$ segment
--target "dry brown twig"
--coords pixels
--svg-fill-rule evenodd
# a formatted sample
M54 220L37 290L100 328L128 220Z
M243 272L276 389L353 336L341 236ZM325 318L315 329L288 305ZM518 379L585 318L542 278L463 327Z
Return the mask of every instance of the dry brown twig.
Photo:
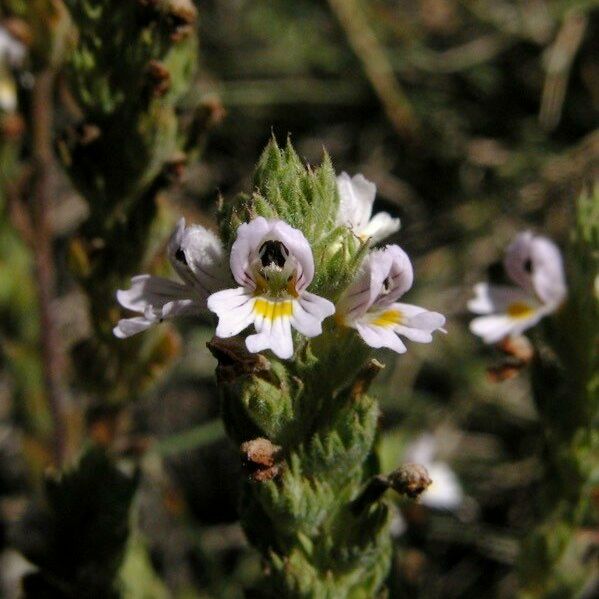
M356 0L328 0L329 4L339 23L347 36L349 43L363 66L365 73L380 101L389 119L399 136L410 141L416 137L419 125L411 104L396 78L391 63Z
M559 123L566 94L569 76L573 62L582 42L589 21L585 14L573 11L567 15L552 45L548 48L545 66L546 76L542 93L539 117L540 124L547 130L553 130Z
M55 273L52 243L53 237L50 218L51 206L50 190L53 155L52 150L52 110L54 86L56 75L54 68L49 66L37 76L32 94L31 115L32 155L33 168L30 210L31 214L30 218L34 231L33 246L39 302L40 318L40 340L44 382L54 426L54 448L55 466L60 467L65 460L67 449L66 400L62 378L64 367L64 358L54 316L52 312L52 305L55 295Z

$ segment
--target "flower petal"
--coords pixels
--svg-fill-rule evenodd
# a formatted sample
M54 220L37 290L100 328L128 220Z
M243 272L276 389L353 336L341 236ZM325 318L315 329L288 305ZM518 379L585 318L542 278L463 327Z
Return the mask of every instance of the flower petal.
M418 329L431 333L437 330L442 330L442 328L445 324L446 320L445 316L437 312L429 311L424 309L420 309L421 311L410 317L406 326L413 329ZM405 314L408 304L396 304ZM418 309L418 306L410 306L408 307Z
M532 291L531 277L532 267L530 260L530 252L533 236L532 231L526 231L517 235L513 242L509 245L506 251L503 264L508 276L521 287L528 291Z
M208 309L217 314L219 320L216 330L216 336L223 338L227 338L237 334L249 326L254 320L253 307L254 309L255 298L247 290L242 287L228 289L212 294L207 301Z
M227 271L222 244L218 237L211 231L199 225L186 226L184 217L179 222L168 243L167 250L170 262L181 278L200 293L204 297L226 285L230 278Z
M559 248L548 238L541 236L535 236L531 231L526 231L519 234L507 249L504 261L504 267L509 276L524 289L530 292L534 291L543 303L549 303L557 306L563 301L566 295L566 289L562 258Z
M269 222L271 228L266 237L268 239L275 239L284 243L293 257L297 260L299 266L296 287L297 292L300 293L310 284L314 276L314 263L312 251L309 243L301 231L292 227L283 221L279 220L273 220Z
M365 178L362 174L358 174L351 178L346 172L342 172L337 178L337 184L340 200L338 215L337 220L337 224L346 226L353 230L356 235L360 236L367 226L372 212L372 208L376 194L376 185Z
M126 319L121 319L113 329L113 334L118 338L126 338L148 329L148 328L159 321L148 319L142 316Z
M459 480L457 476L450 466L442 462L434 462L426 465L428 473L433 483L419 496L419 501L430 508L439 509L453 510L459 507L463 500L464 494Z
M191 290L183 285L165 278L153 276L146 274L136 276L131 279L131 287L126 290L117 290L117 300L123 307L133 311L143 313L148 305L159 308L176 299L189 299L191 294Z
M293 302L293 313L291 317L291 323L295 329L307 337L314 337L322 334L322 321L327 317L335 314L335 307L329 300L305 291L301 295L299 299Z
M291 300L271 300L264 297L257 297L253 308L254 322L257 334L246 337L246 346L250 352L256 352L270 348L279 358L288 359L293 355L293 344L291 334L290 319L293 313L295 301Z
M537 295L544 303L559 306L565 299L567 292L562 258L561 253L557 246L550 240L544 237L539 236L535 238L532 248L533 272L533 283L534 289Z
M428 343L432 342L433 338L432 333L426 330L415 328L408 327L408 326L398 325L394 329L396 333L401 335L405 337L411 341L421 343Z
M282 359L288 359L292 357L293 353L293 343L291 334L290 321L289 316L271 319L263 317L261 320L256 322L256 326L257 334L251 335L246 338L246 347L251 352L258 352L267 349L271 349L276 356Z
M380 307L387 306L394 302L412 287L414 277L412 263L405 251L397 245L389 245L380 251L390 262L387 273L379 288L378 295L372 306ZM377 252L373 252L373 260L380 259ZM378 284L378 278L376 284L373 278L373 285Z
M163 306L159 317L161 320L178 316L194 316L202 313L206 306L203 302L199 302L194 299L183 299L181 300L176 300L169 302Z
M470 311L479 314L487 314L506 311L509 305L520 302L533 303L536 307L537 303L527 292L520 288L516 287L493 285L486 283L479 283L474 287L475 297L468 302L468 307Z
M368 310L379 296L385 280L389 274L393 260L392 254L384 249L378 249L370 252L365 259L358 274L352 283L344 293L337 306L337 313L343 316L343 320L350 326L352 322L359 320Z
M255 285L250 270L250 264L256 257L260 245L270 228L268 221L263 217L257 217L250 222L241 224L238 228L236 238L231 248L230 261L230 268L237 283L242 286L254 289Z
M404 353L408 350L405 345L392 329L360 322L356 322L354 326L364 341L370 346L374 348L388 348L400 353Z
M394 335L400 334L413 341L423 343L430 343L432 339L432 331L441 330L445 322L445 317L437 312L430 312L421 307L404 304L396 303L383 309L371 311L355 324L357 329L357 324L373 327L378 331L382 330L393 331ZM384 336L390 339L388 335Z
M470 323L470 329L472 333L481 337L485 343L490 344L497 343L507 336L513 333L518 324L515 320L511 318L506 314L482 316L473 319Z
M365 259L360 272L355 280L346 291L338 303L337 310L341 321L349 326L365 317L369 311L377 311L387 308L392 304L412 286L413 280L413 268L407 255L398 245L389 245L382 249L371 251Z
M391 215L385 212L379 212L370 220L362 232L363 236L370 238L371 243L375 244L398 231L400 228L400 219L391 217Z
M293 343L291 329L290 317L286 316L281 316L273 321L271 332L271 344L272 350L280 359L288 359L292 357L293 353Z
M404 461L416 463L426 466L432 463L437 451L437 441L435 435L428 433L423 433L414 440L409 443L404 452Z
M27 47L22 42L12 35L6 27L0 25L0 62L5 63L12 68L18 68L22 66L27 52Z
M380 249L375 252L371 252L364 261L360 271L352 283L344 293L337 305L337 312L349 326L353 322L359 320L368 310L375 300L377 296L390 267L390 260L386 258ZM373 254L377 254L380 258L379 260L373 260Z

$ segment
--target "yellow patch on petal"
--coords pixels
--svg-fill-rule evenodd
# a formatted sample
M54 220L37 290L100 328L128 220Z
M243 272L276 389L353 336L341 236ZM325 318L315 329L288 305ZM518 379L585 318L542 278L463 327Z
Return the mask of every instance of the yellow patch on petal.
M402 324L404 320L404 316L400 310L394 309L390 309L379 314L371 323L373 325L386 328L396 326L394 325Z
M279 318L291 317L293 313L293 302L288 300L282 301L270 301L259 297L255 302L253 310L255 314L259 315L268 320L273 321Z
M507 309L507 313L510 317L518 319L522 319L530 317L534 313L534 309L526 303L521 301L513 303L509 305Z

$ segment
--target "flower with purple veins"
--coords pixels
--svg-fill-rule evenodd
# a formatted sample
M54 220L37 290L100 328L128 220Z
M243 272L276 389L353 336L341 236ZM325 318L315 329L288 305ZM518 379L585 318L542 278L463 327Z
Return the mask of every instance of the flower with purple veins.
M360 272L355 280L346 291L337 305L336 319L338 324L356 329L364 341L370 346L376 348L388 348L400 353L406 352L407 348L399 336L401 335L412 341L423 343L432 342L432 333L437 330L441 330L445 323L445 317L437 312L431 312L422 307L396 302L399 298L411 288L413 281L413 271L411 263L407 255L399 246L389 245L382 249L372 251L366 258Z
M236 239L231 250L230 265L233 276L239 286L214 293L208 299L208 308L218 316L217 336L223 338L233 337L252 324L257 332L245 338L248 351L257 352L270 349L281 359L292 358L293 352L292 327L307 337L314 337L322 333L322 321L335 312L334 305L328 300L306 291L314 276L314 262L311 248L303 233L280 220L260 217L239 226Z
M509 336L514 337L521 335L524 331L534 326L544 317L556 311L564 301L567 293L561 254L557 246L549 239L527 231L519 234L508 248L504 260L505 271L515 285L494 285L486 283L479 283L474 287L475 297L468 302L468 307L471 312L482 315L470 321L470 330L489 344L496 343Z
M186 226L184 217L179 222L168 243L167 252L170 261L183 283L161 277L145 274L132 277L130 289L117 291L117 301L125 308L142 315L129 318L121 319L113 330L114 335L120 338L126 338L142 331L168 318L185 315L198 315L207 309L206 299L213 291L224 288L230 279L227 272L222 244L215 234L199 225Z

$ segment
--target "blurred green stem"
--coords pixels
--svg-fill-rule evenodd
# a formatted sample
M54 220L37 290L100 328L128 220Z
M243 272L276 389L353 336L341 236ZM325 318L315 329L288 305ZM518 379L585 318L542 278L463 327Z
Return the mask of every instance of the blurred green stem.
M194 450L224 438L225 433L223 424L221 420L213 420L180 433L174 434L158 442L152 447L152 451L164 457L166 457L188 451Z

